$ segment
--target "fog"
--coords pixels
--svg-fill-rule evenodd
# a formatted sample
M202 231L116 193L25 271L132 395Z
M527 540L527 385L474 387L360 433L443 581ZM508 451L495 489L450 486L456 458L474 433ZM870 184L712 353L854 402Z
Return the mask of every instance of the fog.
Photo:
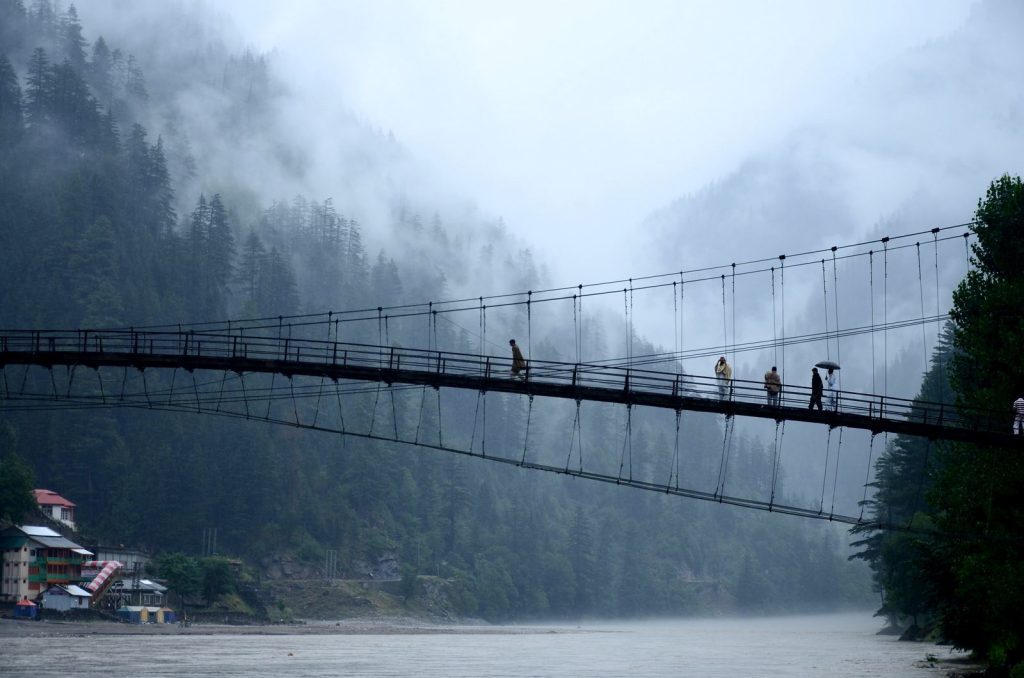
M108 13L120 17L128 45L148 34L140 25L166 32L219 34L215 17L220 17L230 47L272 52L271 65L292 90L282 102L284 126L297 146L321 151L305 173L305 182L337 191L338 148L345 145L344 117L393 135L416 166L400 178L411 194L425 173L431 180L419 187L443 207L445 198L475 204L482 212L503 217L510 228L550 261L557 281L584 282L649 273L653 263L633 235L649 213L732 174L753 156L778 148L793 131L818 121L841 137L857 128L864 116L851 103L870 110L887 102L877 96L856 102L848 91L912 49L958 30L971 12L964 2L860 3L739 3L710 7L669 2L622 3L475 3L355 2L345 3L224 1L190 6L208 27L172 25L151 5L115 2L81 3L83 18ZM860 200L869 207L851 227L864 232L893 206L894 185L888 182ZM282 183L262 162L269 182Z
M282 72L315 107L339 105L372 125L391 132L441 185L505 219L511 229L550 259L556 281L584 282L651 273L649 260L633 236L649 212L728 175L752 155L773 147L792 130L833 112L849 87L909 50L959 28L971 8L964 2L862 3L732 3L710 6L672 2L524 3L341 3L326 9L322 3L228 2L213 5L230 15L246 42L259 49L275 49ZM309 115L303 126L332 124ZM885 213L891 202L886 200L867 219ZM853 121L836 120L828 126L848 129Z
M572 3L349 2L332 4L257 0L158 5L94 0L79 8L84 20L102 23L109 38L140 54L151 80L168 88L200 170L177 195L184 213L200 191L288 199L296 193L331 199L364 226L369 251L416 259L430 243L408 242L394 231L396 202L424 216L438 215L463 241L464 262L427 261L446 274L453 297L521 291L531 284L572 285L631 278L801 252L967 222L989 182L1004 172L1020 173L1024 136L1020 135L1024 10L1009 0L885 3L733 3L709 7L672 2ZM580 323L598 319L609 335L582 349L584 359L622 357L633 350L622 337L627 319L637 339L666 350L703 348L845 328L944 313L968 263L960 242L939 245L922 236L924 272L912 249L894 253L885 274L880 260L854 259L820 270L789 271L783 311L772 311L768 274L742 279L728 301L716 281L690 288L676 339L675 300L668 289L629 296L630 317L624 317L624 297L588 300ZM842 355L841 388L913 398L940 327L892 331L883 337L813 342L782 353L783 380L806 387L813 362ZM196 50L223 56L247 51L266 60L269 107L248 133L234 137L216 125L232 102L226 72L196 83L182 82L175 63ZM538 265L537 276L511 279L476 253L498 235L499 247L532 251ZM557 348L542 357L572 359L566 307L539 314ZM732 355L738 379L756 379L780 357L777 350ZM827 431L791 432L796 448L814 453L828 445ZM770 423L744 421L739 434L771 438ZM496 334L522 326L521 317L489 319ZM688 372L710 375L713 357L683 362ZM478 319L471 313L452 320L471 335ZM482 352L504 352L503 344L478 339ZM851 474L850 501L860 496L859 474ZM149 125L166 134L172 125L164 118ZM404 302L427 301L408 292Z
M188 206L201 186L288 197L298 192L332 197L365 224L370 247L395 250L387 231L394 200L407 200L424 214L439 213L448 223L502 222L536 256L556 286L634 277L800 251L967 221L990 179L1018 168L1023 143L1012 121L1020 119L1018 8L1011 2L815 3L737 3L710 8L652 1L633 8L615 3L520 3L511 9L495 3L323 3L221 2L183 5L193 20L182 24L177 4L156 7L108 0L82 4L83 19L95 16L118 32L117 40L154 58L149 71L173 71L173 49L149 49L151 31L176 37L197 49L267 53L277 108L242 148L219 149L218 130L203 127L224 96L211 88L187 88L176 99L201 167L195 190L178 196ZM475 280L460 292L473 295L517 291L511 280ZM668 323L638 325L637 333L669 346ZM962 271L941 282L943 303ZM720 337L693 335L694 345L711 345ZM664 317L664 299L646 317ZM759 313L748 305L740 316Z

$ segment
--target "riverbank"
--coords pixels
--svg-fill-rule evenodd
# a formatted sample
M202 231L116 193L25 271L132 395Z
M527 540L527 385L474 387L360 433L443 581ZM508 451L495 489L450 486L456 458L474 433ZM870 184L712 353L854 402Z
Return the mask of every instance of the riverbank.
M435 634L486 634L553 633L560 632L552 628L494 626L483 624L433 624L410 618L390 618L329 621L312 621L293 623L246 625L203 623L194 623L187 626L176 624L134 624L103 621L72 621L44 620L40 621L0 619L0 637L69 637L119 635L190 635L200 636L219 635L378 635L403 634L412 635Z

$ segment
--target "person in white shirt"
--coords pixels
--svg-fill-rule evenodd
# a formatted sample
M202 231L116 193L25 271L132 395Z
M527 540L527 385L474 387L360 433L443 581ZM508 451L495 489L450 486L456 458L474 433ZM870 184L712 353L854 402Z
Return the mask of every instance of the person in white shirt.
M1024 433L1024 396L1016 398L1013 404L1015 414L1013 426L1013 434L1018 435Z
M838 405L836 389L836 377L833 369L829 367L826 378L827 396L827 408L831 410L836 410Z

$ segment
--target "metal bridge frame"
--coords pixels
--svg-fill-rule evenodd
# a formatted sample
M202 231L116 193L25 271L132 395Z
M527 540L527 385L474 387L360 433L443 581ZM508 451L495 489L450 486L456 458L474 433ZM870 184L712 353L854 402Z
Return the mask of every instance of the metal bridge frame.
M143 370L153 368L261 373L430 386L643 406L768 419L800 421L855 429L1024 449L1024 436L1012 436L1010 413L965 410L950 405L851 392L836 392L831 403L826 390L825 411L808 410L811 389L786 384L776 406L768 404L763 382L736 380L728 382L681 373L636 369L617 365L533 361L516 377L511 372L511 359L440 351L268 336L266 332L237 330L231 332L159 331L52 331L6 331L0 334L0 366L21 365L83 367L127 367ZM10 392L0 392L0 398L11 398Z

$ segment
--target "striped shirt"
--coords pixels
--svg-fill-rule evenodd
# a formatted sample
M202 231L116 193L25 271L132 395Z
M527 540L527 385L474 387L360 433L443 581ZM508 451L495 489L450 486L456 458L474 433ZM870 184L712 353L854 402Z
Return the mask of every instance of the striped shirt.
M1024 417L1024 397L1021 397L1014 401L1013 406L1017 416L1020 417Z

